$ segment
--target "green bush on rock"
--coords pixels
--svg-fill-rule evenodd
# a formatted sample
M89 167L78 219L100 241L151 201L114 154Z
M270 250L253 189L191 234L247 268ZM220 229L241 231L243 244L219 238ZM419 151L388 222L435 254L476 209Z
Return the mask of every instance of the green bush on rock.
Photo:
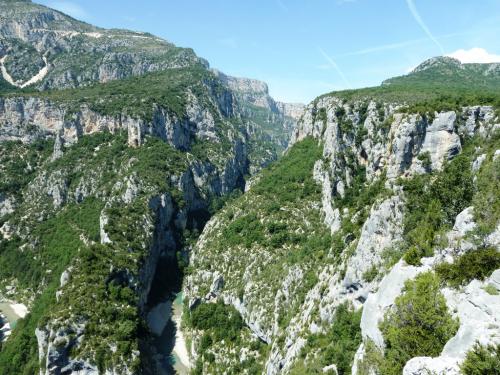
M338 307L335 313L332 325L326 334L317 334L309 336L307 344L302 353L303 357L307 353L319 347L319 361L315 360L313 361L319 365L315 371L309 368L309 373L322 373L321 369L326 366L335 364L339 375L346 375L351 374L351 368L355 353L362 341L360 325L362 310L354 311L352 307L347 302ZM299 369L303 368L304 364L299 361L294 368L295 373L299 374Z
M490 276L492 272L500 267L500 252L492 248L487 248L468 252L461 256L455 259L454 263L443 263L436 266L436 272L442 280L454 287L458 287L466 284L474 279L483 280Z
M210 331L213 335L213 341L217 341L226 340L233 341L237 339L239 332L243 327L243 321L237 310L232 306L226 305L221 302L215 303L204 303L195 308L191 313L190 320L191 326L196 329L206 331ZM205 339L204 345L206 346L209 339Z
M407 281L404 288L404 293L396 299L393 309L388 312L380 326L386 344L385 357L381 373L389 375L401 374L402 368L409 359L418 356L438 356L446 342L455 334L458 328L458 322L451 317L447 308L445 298L439 291L440 285L438 277L433 273L429 272L420 275L414 280Z
M465 360L461 366L461 372L465 375L500 375L500 345L492 346L494 345L484 346L477 343L472 350L467 353Z
M458 156L450 162L445 165L442 171L434 175L419 175L409 180L401 181L405 193L407 210L404 221L404 235L407 251L404 258L407 263L413 265L419 265L422 257L432 256L436 242L436 235L441 231L451 227L457 215L471 203L474 190L470 165L471 161L468 155L464 154Z

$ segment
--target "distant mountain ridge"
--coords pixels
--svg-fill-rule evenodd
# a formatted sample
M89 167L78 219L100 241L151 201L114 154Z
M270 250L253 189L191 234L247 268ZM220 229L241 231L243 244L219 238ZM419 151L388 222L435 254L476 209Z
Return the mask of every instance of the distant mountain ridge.
M120 30L109 30L96 27L74 19L55 10L26 1L13 0L8 2L0 1L0 57L2 57L2 75L5 80L5 71L12 77L14 82L26 82L47 65L48 70L45 75L32 86L38 89L56 89L81 86L96 82L103 82L166 69L192 66L196 64L209 65L206 61L197 57L191 49L179 48L170 43L150 34Z
M443 85L461 87L473 87L477 89L482 88L489 90L496 91L500 90L500 63L470 63L464 64L454 58L442 56L432 58L425 61L419 65L407 75L391 78L382 82L382 86L391 85L414 84Z

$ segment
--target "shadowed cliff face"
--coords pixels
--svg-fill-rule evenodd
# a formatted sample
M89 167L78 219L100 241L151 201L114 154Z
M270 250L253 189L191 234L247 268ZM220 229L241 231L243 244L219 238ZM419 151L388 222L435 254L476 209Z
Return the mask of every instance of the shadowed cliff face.
M13 332L0 354L0 369L6 373L39 372L45 374L85 371L89 373L130 374L157 370L171 355L171 347L158 345L162 338L172 343L176 333L171 321L160 338L148 324L149 313L179 292L190 243L203 229L206 222L230 194L244 189L247 177L277 158L287 144L295 120L278 108L259 108L259 113L245 110L247 104L227 83L208 69L208 64L188 49L181 49L152 35L121 30L106 30L82 23L53 10L25 1L0 2L0 52L2 76L0 80L0 151L2 178L0 185L1 268L0 290L10 289L13 297L29 306L31 313ZM23 360L11 360L16 353L21 353Z
M196 373L217 374L225 372L256 374L350 373L458 374L459 366L478 338L484 345L496 343L499 305L498 212L499 128L498 65L464 65L444 57L429 60L407 76L390 79L380 87L324 95L306 106L276 102L263 81L231 77L213 70L190 49L183 49L150 34L97 28L28 1L5 0L0 3L0 292L28 306L30 312L7 337L1 335L0 372L10 374L151 374L185 370L172 360L177 356ZM429 302L428 290L436 298L424 320L432 320L423 342L399 348L416 328L397 319L408 314L406 307ZM435 321L444 323L439 335L432 335ZM182 311L184 336L178 338Z

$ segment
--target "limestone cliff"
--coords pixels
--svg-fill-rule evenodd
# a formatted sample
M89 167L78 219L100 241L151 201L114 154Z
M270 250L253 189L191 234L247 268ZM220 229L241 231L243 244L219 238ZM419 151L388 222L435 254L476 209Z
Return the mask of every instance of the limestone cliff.
M292 168L288 160L313 140L321 152L314 160L314 148L307 148L297 160L313 157L312 161L301 165L318 185L318 192L308 196L288 183L298 177L292 175L279 180L282 172L279 166L260 176L242 199L230 205L208 223L193 252L192 259L193 274L189 275L185 288L191 307L220 300L232 305L239 311L250 333L265 343L266 348L255 352L251 339L242 334L233 360L227 359L229 347L217 342L207 349L200 346L200 332L194 328L192 350L205 373L218 373L218 361L223 361L226 368L250 351L264 374L301 373L301 368L319 372L346 373L347 365L328 361L324 355L328 341L322 341L335 326L339 307L348 304L354 311L363 309L359 328L363 339L352 362L352 374L364 374L376 369L367 357L366 346L384 351L384 341L379 326L401 292L406 281L449 261L468 251L478 251L486 246L499 250L497 222L493 222L485 234L468 234L482 207L465 207L452 215L454 227L442 226L448 240L434 243L432 253L423 257L420 266L414 266L401 259L409 242L407 221L412 214L406 182L430 177L430 182L437 178L467 148L466 169L478 180L486 171L480 168L482 160L489 160L489 168L497 166L499 119L492 106L465 106L455 111L442 111L425 115L405 110L405 103L378 101L374 99L345 100L342 96L329 95L316 100L307 107L292 136L292 145L283 160L284 168ZM483 293L480 289L497 283L495 272L489 280L473 281L463 289L441 288L449 311L460 320L460 327L437 358L413 358L404 368L404 374L423 374L427 371L458 374L460 364L478 339L484 345L497 343L497 326L500 316L490 308L500 301L495 293ZM301 198L296 200L272 194L295 194ZM285 184L284 190L271 189L271 184ZM206 362L207 352L215 355L215 362ZM477 148L471 151L470 139L477 139ZM320 233L325 244L312 240ZM216 280L224 280L217 289L213 287ZM243 242L231 241L232 236L239 236ZM482 328L474 331L470 328L479 323ZM252 231L255 226L262 236Z
M167 353L157 351L155 332L147 327L147 317L156 304L170 299L182 274L189 243L199 233L210 216L230 193L244 190L246 178L277 158L287 143L295 119L286 118L282 109L265 125L252 113L245 112L245 104L225 81L208 69L208 63L188 49L181 49L152 35L121 30L104 30L75 20L59 12L27 1L15 0L0 2L0 66L2 75L0 89L0 244L2 251L0 278L0 291L9 290L14 298L27 304L31 312L4 344L0 357L0 372L54 374L64 373L111 374L164 373L170 371ZM13 361L12 356L21 351L24 360Z

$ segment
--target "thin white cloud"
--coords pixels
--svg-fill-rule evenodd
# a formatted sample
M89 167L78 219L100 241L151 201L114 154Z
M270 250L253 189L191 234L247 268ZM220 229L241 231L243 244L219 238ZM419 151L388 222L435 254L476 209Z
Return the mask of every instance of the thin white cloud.
M440 42L434 36L421 17L418 12L413 0L406 0L407 6L408 4L409 9L413 16L416 21L427 35L436 45L440 50L441 54L444 55L444 50Z
M417 39L410 40L379 45L341 54L334 57L341 58L360 55L364 55L373 53L386 51L388 50L399 49L419 44L428 40L428 38L421 38ZM437 36L436 35L436 39L439 40L463 36L477 34L473 31L466 31L464 32L451 33L443 35ZM318 66L317 69L326 69L322 66Z
M446 56L452 57L457 59L463 63L500 63L500 55L490 53L484 49L479 47L475 47L468 50L460 49L449 54Z
M85 9L79 5L75 3L68 1L52 1L47 4L48 8L49 7L60 11L74 18L81 19L85 19L89 17L89 15Z
M318 50L329 64L336 70L339 75L346 86L347 88L351 88L352 86L342 71L336 63L322 48L318 47Z
M428 39L415 39L401 42L391 43L367 48L355 51L342 54L337 57L345 57L349 56L362 55L389 50L402 48L414 45L422 42Z

